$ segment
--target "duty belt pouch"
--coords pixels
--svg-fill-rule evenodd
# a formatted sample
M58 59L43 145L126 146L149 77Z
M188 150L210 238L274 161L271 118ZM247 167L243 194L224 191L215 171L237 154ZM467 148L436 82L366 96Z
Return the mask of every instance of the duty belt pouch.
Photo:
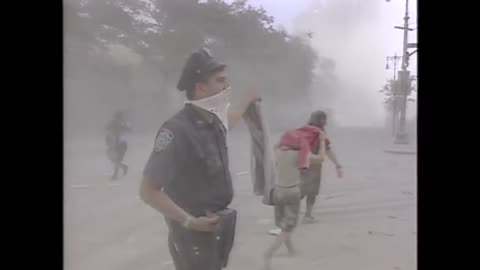
M218 244L217 248L218 252L221 262L223 268L227 267L230 252L233 246L235 236L236 222L237 211L233 209L228 209L228 208L215 213L219 218L218 224L214 233Z

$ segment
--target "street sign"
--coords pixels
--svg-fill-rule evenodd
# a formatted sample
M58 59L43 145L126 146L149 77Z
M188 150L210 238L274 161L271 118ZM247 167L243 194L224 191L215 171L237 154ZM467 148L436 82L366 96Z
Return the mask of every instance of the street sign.
M396 29L401 29L402 30L406 28L399 26L398 26L393 27ZM408 27L408 31L412 31L415 29L409 28Z
M407 46L407 48L417 48L417 43L408 43Z

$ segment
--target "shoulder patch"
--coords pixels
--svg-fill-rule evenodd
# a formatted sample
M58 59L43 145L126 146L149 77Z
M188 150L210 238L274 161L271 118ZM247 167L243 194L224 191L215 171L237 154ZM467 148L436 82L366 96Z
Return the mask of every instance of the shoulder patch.
M162 151L167 146L173 141L174 136L172 132L169 129L165 128L161 128L159 132L155 141L155 151L158 152Z

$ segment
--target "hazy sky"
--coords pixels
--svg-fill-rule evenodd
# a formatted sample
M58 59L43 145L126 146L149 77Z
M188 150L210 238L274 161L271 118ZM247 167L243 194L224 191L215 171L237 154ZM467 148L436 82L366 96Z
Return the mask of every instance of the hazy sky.
M378 23L382 25L384 29L384 45L386 54L393 55L396 51L397 55L401 55L403 43L403 31L394 28L394 26L403 26L403 19L405 11L405 0L391 0L389 3L384 0L377 0L382 14L382 18ZM289 0L248 0L252 5L259 6L263 6L271 15L275 17L276 24L284 26L288 31L291 31L293 27L294 19L303 12L310 7L314 0L297 0L293 1ZM412 28L416 28L417 10L416 1L409 0L409 22ZM418 31L411 31L409 34L409 42L416 42L417 38L416 35ZM416 74L416 63L415 59L411 59L410 64L411 72ZM385 74L391 76L392 71L390 71ZM329 0L332 1L345 1L343 0Z
M340 3L344 1L363 5L364 9L357 14L350 16L347 10L338 16L345 16L352 20L348 21L344 24L354 25L350 33L338 33L338 25L333 25L332 31L330 25L321 25L313 19L307 19L300 27L303 31L322 32L313 38L311 44L320 54L334 59L337 63L337 74L344 81L343 90L339 92L338 103L330 105L335 108L339 121L346 125L381 125L385 120L386 115L383 105L383 95L378 92L389 78L393 78L393 65L390 63L390 70L385 69L386 61L385 56L402 55L403 39L403 30L394 29L394 26L403 26L403 20L405 9L405 0L392 0L388 2L383 0L248 0L252 5L264 7L275 19L277 25L282 25L287 31L292 32L298 29L298 17L305 14L315 6L323 5L325 3ZM410 28L416 28L417 14L416 1L409 0L409 6ZM416 55L410 59L409 69L412 74L416 74ZM409 35L409 43L416 42L417 31L411 31ZM416 104L411 104L409 110L410 117L414 117ZM332 21L328 18L325 23L339 23L343 21L338 17ZM401 67L399 62L397 68Z

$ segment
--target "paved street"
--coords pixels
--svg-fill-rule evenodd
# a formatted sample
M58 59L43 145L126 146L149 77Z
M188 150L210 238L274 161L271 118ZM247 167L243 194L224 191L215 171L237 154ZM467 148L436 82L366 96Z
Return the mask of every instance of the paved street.
M273 260L273 269L376 270L416 270L416 155L396 155L385 153L384 148L390 142L382 130L370 129L339 129L331 133L333 144L344 167L344 179L336 179L334 167L331 163L326 164L319 198L314 211L320 223L299 226L293 240L299 253L295 258L288 257L284 248ZM65 270L174 270L166 242L167 232L162 216L141 202L138 196L138 189L142 170L153 145L154 136L153 132L146 136L132 136L126 160L130 167L129 175L115 182L108 181L111 166L106 159L103 138L101 134L96 138L65 139ZM235 198L231 206L239 211L236 240L232 253L228 270L261 269L261 255L274 238L266 233L273 225L273 208L262 205L261 198L253 195L249 169L249 135L240 130L232 132L230 139L231 171L234 178Z

